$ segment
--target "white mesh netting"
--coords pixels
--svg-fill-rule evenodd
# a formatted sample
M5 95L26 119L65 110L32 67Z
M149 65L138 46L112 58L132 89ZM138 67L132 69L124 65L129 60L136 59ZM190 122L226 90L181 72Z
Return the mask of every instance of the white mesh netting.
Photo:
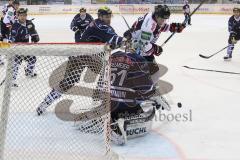
M0 68L0 83L4 81L0 88L0 111L1 115L0 124L0 160L11 160L75 160L99 160L118 159L118 156L111 151L109 139L110 134L109 123L110 125L109 77L109 59L110 53L104 50L104 45L76 44L36 44L26 45L14 44L7 48L0 48L0 54L5 62ZM51 102L43 115L37 116L36 109L46 97L53 89L57 90L62 96ZM29 67L34 73L38 73L36 77L26 76ZM32 56L36 56L37 60L34 67L31 62ZM19 87L14 87L12 83L16 83ZM16 74L16 66L18 66L18 74Z

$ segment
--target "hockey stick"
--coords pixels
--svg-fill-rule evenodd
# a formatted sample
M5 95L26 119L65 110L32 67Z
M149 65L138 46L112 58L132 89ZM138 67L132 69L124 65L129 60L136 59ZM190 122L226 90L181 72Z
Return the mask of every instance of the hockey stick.
M6 79L5 78L1 81L0 86L2 86L3 85Z
M197 70L206 71L213 72L224 73L231 74L240 75L240 73L238 72L231 72L218 70L208 69L204 69L191 67L187 66L182 66L188 69Z
M217 52L209 56L205 56L201 54L198 55L202 58L208 59L223 51L224 50L229 47L229 45L223 48Z
M190 15L190 17L200 8L205 1L206 0L202 0L201 2L194 10ZM173 32L164 42L161 46L162 47L174 36L176 32ZM182 24L186 24L186 19L185 19Z
M126 20L124 16L120 13L120 14L128 28L129 30L130 28L130 27Z

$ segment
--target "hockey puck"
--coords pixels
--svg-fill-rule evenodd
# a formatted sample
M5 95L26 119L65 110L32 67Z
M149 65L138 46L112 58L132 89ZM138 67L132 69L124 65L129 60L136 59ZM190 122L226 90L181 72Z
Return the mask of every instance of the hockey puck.
M182 103L180 102L178 102L177 105L180 109L182 107Z

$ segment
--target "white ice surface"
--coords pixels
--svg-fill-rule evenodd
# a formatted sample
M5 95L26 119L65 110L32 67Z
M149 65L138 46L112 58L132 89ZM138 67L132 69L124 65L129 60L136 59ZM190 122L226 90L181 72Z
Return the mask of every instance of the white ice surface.
M229 16L223 15L194 15L192 18L192 26L188 26L181 34L177 34L165 45L163 54L156 58L158 63L165 65L169 70L161 79L173 84L174 89L166 96L171 103L174 113L179 113L183 114L192 111L192 121L182 122L169 122L165 123L157 121L154 122L153 132L145 137L129 141L127 145L123 146L117 146L113 145L113 149L123 157L128 160L136 159L140 160L179 159L211 159L218 160L222 159L227 160L240 159L239 147L240 137L240 118L239 114L240 110L239 100L240 96L240 75L236 75L190 70L183 68L184 65L195 67L236 72L240 72L240 48L238 44L236 45L231 62L224 62L222 58L226 53L226 50L210 59L201 59L198 54L209 55L219 50L227 45L228 34L227 27L227 23ZM71 20L74 15L50 15L46 16L34 16L34 22L39 33L41 42L74 42L73 33L69 28ZM122 19L119 15L114 15L112 22L113 27L120 36L128 28ZM169 22L181 22L183 19L183 15L172 15ZM139 15L124 15L130 25L137 19ZM171 34L169 33L161 33L158 43L160 46L164 40ZM19 81L21 87L32 81L20 77L24 82ZM39 98L39 102L35 102L32 104L37 105L49 90L43 91L42 98ZM183 107L180 109L176 107L177 102L182 102ZM54 125L54 119L50 116L49 121L50 125ZM23 94L26 92L19 89L15 92L20 92ZM55 127L62 125L57 122ZM32 106L34 111L36 106Z

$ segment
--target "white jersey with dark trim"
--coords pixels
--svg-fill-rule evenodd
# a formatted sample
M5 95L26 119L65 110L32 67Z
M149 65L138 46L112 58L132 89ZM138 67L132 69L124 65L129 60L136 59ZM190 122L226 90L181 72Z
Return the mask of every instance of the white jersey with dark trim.
M149 50L151 50L152 46L151 42L152 43L156 43L159 37L161 32L165 32L169 31L170 27L170 25L165 23L161 26L159 26L155 20L153 18L153 14L154 13L150 12L148 13L142 17L138 18L138 20L133 24L132 28L134 32L132 34L133 41L138 42L138 44L143 45L144 47L141 53L142 56L149 56L148 53Z
M7 28L10 24L11 25L15 22L16 18L16 12L15 8L11 6L12 7L8 7L7 11L5 17L4 15L3 23L6 24Z

